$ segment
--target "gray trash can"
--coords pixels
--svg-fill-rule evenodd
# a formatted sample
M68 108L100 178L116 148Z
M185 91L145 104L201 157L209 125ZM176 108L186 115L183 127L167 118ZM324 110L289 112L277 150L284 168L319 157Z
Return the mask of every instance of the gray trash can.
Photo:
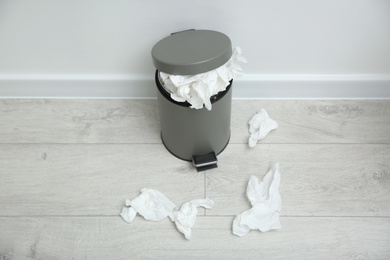
M168 90L164 88L159 71L174 75L193 75L213 70L225 64L232 55L232 46L229 37L222 33L209 30L189 30L181 32L174 33L155 44L152 50L153 62L156 68L155 80L157 87L158 102L161 125L161 138L167 150L180 159L193 162L196 168L200 171L217 167L217 155L222 152L229 143L230 135L231 106L232 94L232 79L225 90L211 97L212 109L208 110L204 107L200 109L193 109L188 102L178 102L172 99Z

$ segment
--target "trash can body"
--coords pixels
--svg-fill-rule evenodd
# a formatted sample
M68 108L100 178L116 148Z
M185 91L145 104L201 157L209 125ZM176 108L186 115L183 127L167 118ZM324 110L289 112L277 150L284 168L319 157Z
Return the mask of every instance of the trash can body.
M232 91L233 79L225 90L218 93L211 97L212 109L208 111L206 107L199 109L191 108L189 102L178 102L171 98L171 93L164 87L163 82L160 78L160 72L172 75L194 75L211 71L227 63L232 55L232 48L230 39L223 33L207 30L190 30L172 34L156 43L152 50L153 62L156 68L155 80L157 88L158 103L161 125L161 137L166 148L175 156L186 161L192 161L199 171L216 167L216 155L222 152L229 142L230 136L230 126Z
M192 161L193 155L203 155L212 152L218 154L222 152L229 142L230 136L232 89L233 82L231 80L230 84L223 93L216 94L216 100L212 102L212 110L202 109L192 109L187 102L177 102L170 98L168 93L163 87L159 79L157 70L156 75L156 83L158 90L158 103L161 126L161 138L167 150L177 157L187 161Z

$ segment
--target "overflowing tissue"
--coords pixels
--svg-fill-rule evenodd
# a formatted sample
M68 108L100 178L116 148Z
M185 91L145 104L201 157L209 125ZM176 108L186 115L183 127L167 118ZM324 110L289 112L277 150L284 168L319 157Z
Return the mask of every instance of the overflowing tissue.
M268 115L267 111L265 109L261 109L257 114L255 114L249 122L249 130L250 134L249 141L248 140L249 147L253 147L256 146L257 142L265 137L271 131L277 128L278 128L278 123L270 118Z
M165 195L157 190L143 188L139 196L132 200L126 200L126 207L123 207L120 215L126 223L131 223L137 215L137 213L142 216L147 220L152 221L159 221L167 217L169 217L175 223L178 230L184 234L185 238L189 240L191 238L192 232L191 228L195 224L196 218L198 212L197 208L201 206L202 207L210 209L214 206L214 202L208 198L204 199L194 200L184 203L179 211L175 204L170 201Z
M239 77L243 75L243 71L238 62L247 62L245 58L242 56L240 47L234 47L232 56L229 61L220 67L208 72L192 75L172 75L160 72L160 78L162 81L164 86L171 94L172 99L178 102L183 102L187 101L191 106L191 108L202 109L204 105L208 110L212 109L210 98L221 91L224 91L229 84L231 79Z
M251 208L236 216L236 217L233 223L233 234L241 237L247 234L251 230L258 230L265 232L275 229L280 229L281 227L279 217L281 209L281 197L279 191L280 180L279 165L277 162L268 173L264 177L260 183L256 176L251 176L247 188L246 195L252 206Z

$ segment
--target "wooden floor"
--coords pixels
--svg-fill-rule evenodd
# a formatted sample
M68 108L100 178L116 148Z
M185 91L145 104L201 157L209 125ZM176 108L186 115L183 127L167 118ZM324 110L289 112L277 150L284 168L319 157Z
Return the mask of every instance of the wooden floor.
M190 163L178 160L166 151L160 140L159 120L156 100L6 100L0 100L0 260L21 259L390 259L390 100L270 100L234 101L232 111L232 134L230 144L219 157L219 168L200 173L196 172ZM282 229L265 233L254 231L241 238L232 234L231 227L234 216L251 207L244 194L250 175L255 175L261 179L275 162L280 162L282 207L281 219ZM139 215L131 225L126 223L118 216L126 200L136 197L142 188L157 188L177 205L189 200L207 197L215 201L215 207L210 210L200 210L191 241L185 240L168 218L158 223L146 221ZM279 127L254 148L248 148L248 121L260 108L265 108L271 117L279 123Z

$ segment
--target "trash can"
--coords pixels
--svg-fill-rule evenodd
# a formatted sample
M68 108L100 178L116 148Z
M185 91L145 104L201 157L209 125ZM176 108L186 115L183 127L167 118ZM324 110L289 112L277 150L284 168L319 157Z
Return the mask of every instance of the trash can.
M232 57L232 46L229 37L220 32L208 30L189 30L172 34L156 43L152 50L152 59L156 68L155 79L157 89L158 105L161 124L161 135L162 141L168 151L179 159L192 161L197 170L201 171L217 167L217 155L221 153L229 143L230 133L232 89L233 79L225 90L211 97L212 109L208 110L204 107L200 109L193 109L188 102L178 102L171 98L171 93L165 88L160 76L160 72L176 75L193 75L213 70L225 64Z

